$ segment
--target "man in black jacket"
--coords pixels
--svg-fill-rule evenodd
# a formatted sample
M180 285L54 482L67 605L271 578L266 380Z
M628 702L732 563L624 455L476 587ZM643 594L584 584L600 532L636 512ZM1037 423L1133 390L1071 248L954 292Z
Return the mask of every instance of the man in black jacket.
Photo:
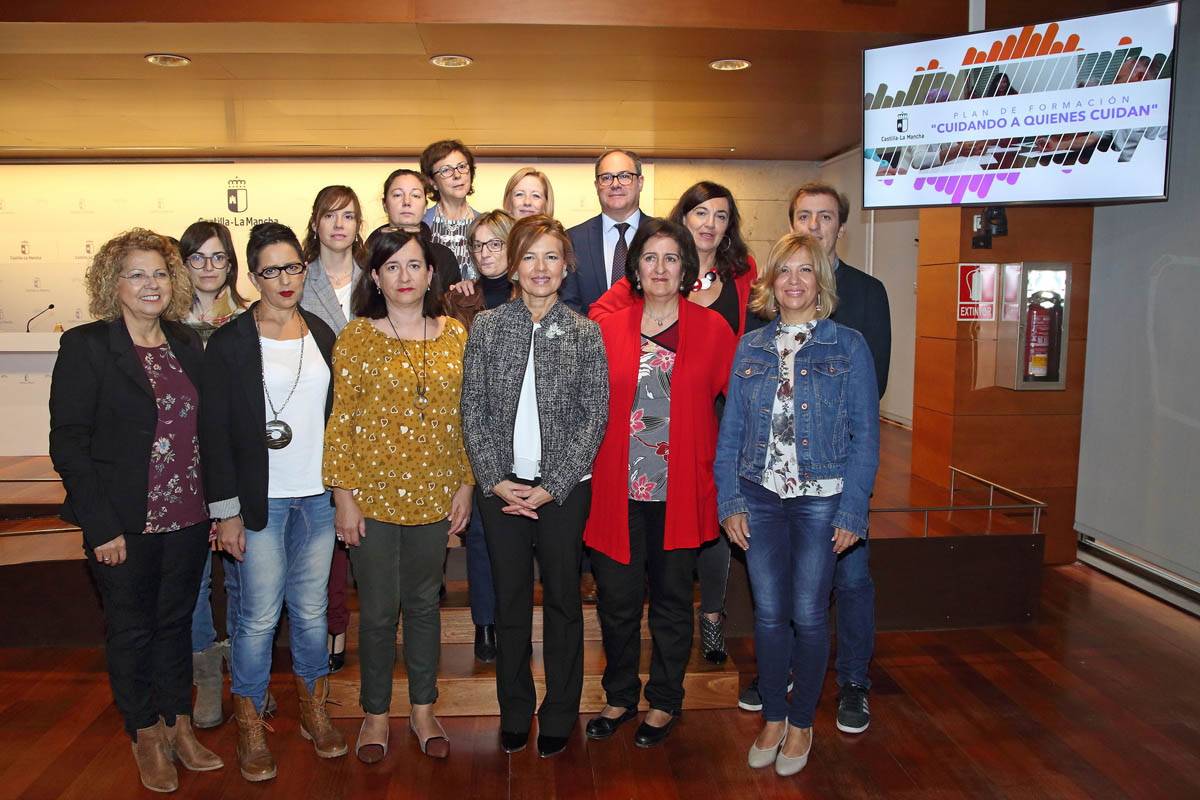
M841 261L836 252L838 240L843 236L849 212L849 203L846 197L828 184L813 182L797 188L789 204L789 225L792 232L809 234L823 245L835 272L838 306L831 319L862 333L872 353L880 398L885 393L888 378L891 344L890 311L885 287L879 280ZM837 656L835 666L839 685L837 727L845 733L861 733L868 727L870 720L867 698L870 683L867 672L874 644L874 589L869 570L867 541L863 539L838 556L832 591L836 602ZM739 698L739 708L757 711L761 706L756 680Z

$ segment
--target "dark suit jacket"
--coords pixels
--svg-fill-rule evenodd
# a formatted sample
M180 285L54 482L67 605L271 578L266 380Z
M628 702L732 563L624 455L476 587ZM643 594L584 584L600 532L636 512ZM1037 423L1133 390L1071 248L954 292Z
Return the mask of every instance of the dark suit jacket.
M141 533L146 523L149 461L158 419L156 399L122 318L79 326L63 333L53 373L50 397L50 456L67 492L62 518L81 527L85 544L93 549L125 533ZM200 388L203 352L199 336L182 322L162 321L162 328L173 354L195 387Z
M575 271L569 274L563 283L560 298L563 303L586 316L590 306L594 302L610 288L608 279L611 265L605 263L601 214L596 216L568 230L576 260ZM642 210L639 227L643 226L652 218ZM635 231L626 233L628 243L632 243Z
M882 282L870 275L841 261L836 271L837 292L839 300L838 308L830 319L859 331L864 337L873 357L879 395L881 399L885 392L889 373L891 340L890 309L886 290Z
M252 309L220 328L211 336L205 353L202 392L200 436L206 498L210 504L238 497L243 522L247 530L261 530L267 524L268 454L265 427L266 406L263 392L261 350ZM332 352L335 339L332 329L313 313L301 308L301 313L331 373L324 414L327 421L333 401Z

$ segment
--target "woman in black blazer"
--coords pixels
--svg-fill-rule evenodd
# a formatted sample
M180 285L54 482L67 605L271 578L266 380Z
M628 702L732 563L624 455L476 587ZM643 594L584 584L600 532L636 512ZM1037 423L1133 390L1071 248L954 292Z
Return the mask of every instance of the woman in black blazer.
M266 740L263 717L270 674L273 638L285 601L288 608L292 669L300 706L300 734L312 742L319 758L344 756L348 746L326 715L329 665L326 638L327 585L334 542L334 510L320 475L325 423L332 407L332 365L333 331L318 316L301 308L305 266L294 231L279 223L263 223L250 230L246 267L262 298L245 313L213 334L207 346L202 393L205 407L200 436L205 462L205 489L222 547L233 559L239 585L239 611L232 637L232 690L237 724L239 769L248 781L270 780L278 772Z
M179 784L173 754L191 771L222 768L223 761L196 741L190 720L192 675L191 620L207 547L210 524L201 486L198 426L202 350L199 337L181 322L192 300L190 284L176 248L164 237L137 227L105 243L85 273L90 313L99 320L64 333L53 374L50 399L50 454L67 492L62 517L82 528L85 552L101 595L106 621L106 655L113 696L131 737L142 784L155 791L174 791Z

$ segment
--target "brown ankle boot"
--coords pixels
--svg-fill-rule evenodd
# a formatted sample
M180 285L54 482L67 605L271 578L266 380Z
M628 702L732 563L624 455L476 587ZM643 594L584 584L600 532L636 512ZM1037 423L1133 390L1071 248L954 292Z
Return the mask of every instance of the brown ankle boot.
M177 715L173 726L166 726L166 740L171 749L185 768L191 771L210 771L222 768L224 764L222 759L204 746L196 739L190 718L186 715Z
M178 776L167 745L164 722L160 718L153 726L136 730L136 739L132 745L134 757L138 767L142 784L148 789L158 792L174 792L178 787Z
M322 758L333 758L345 755L349 750L343 735L332 725L327 715L325 707L329 689L327 675L316 680L312 693L308 691L305 680L295 675L295 682L299 699L300 713L300 732L304 738L313 742L317 755Z
M266 741L266 730L273 730L256 710L251 699L243 696L234 695L235 718L238 730L237 752L241 774L246 780L255 782L268 780L276 777L277 769Z

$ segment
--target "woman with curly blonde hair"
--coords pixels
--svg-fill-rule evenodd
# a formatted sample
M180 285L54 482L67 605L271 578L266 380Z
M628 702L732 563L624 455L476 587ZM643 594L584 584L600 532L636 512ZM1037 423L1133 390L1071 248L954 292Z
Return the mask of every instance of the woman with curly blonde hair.
M192 675L191 619L208 544L210 522L201 483L198 425L202 351L199 336L181 321L190 309L192 289L177 249L164 236L137 227L104 244L85 277L91 313L99 320L64 332L53 374L50 398L50 454L67 492L62 517L81 528L88 563L100 592L107 624L106 657L115 702L123 717L143 785L158 792L175 791L178 781L173 755L189 770L208 771L224 766L220 758L197 742L190 720Z

